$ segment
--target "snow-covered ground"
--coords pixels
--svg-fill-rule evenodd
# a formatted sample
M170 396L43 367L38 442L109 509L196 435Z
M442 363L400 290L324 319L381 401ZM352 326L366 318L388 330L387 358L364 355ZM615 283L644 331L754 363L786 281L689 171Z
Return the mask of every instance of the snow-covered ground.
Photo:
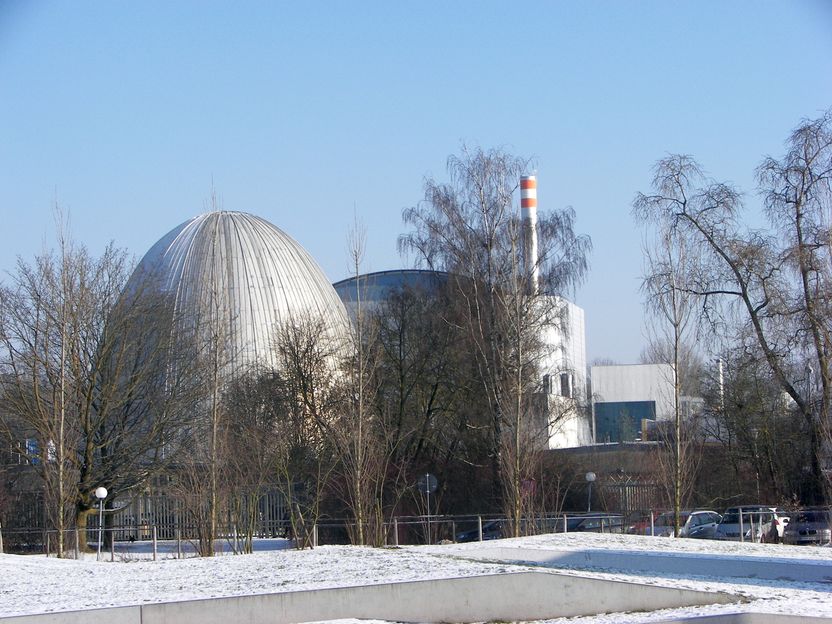
M575 623L653 622L672 618L744 611L832 617L832 583L803 583L720 577L716 563L722 558L750 557L775 567L781 562L829 565L832 578L832 547L798 547L620 535L560 534L478 543L394 548L368 548L344 546L326 546L304 551L280 548L286 543L274 539L257 545L265 550L251 555L174 559L169 552L156 561L148 560L147 548L134 544L135 551L118 561L62 560L40 556L0 555L0 617L4 616L204 598L278 592L436 578L446 578L534 569L528 566L499 561L473 561L479 549L502 547L542 550L686 553L715 559L714 575L696 577L685 574L683 565L678 573L654 576L617 570L580 570L573 567L560 573L700 590L722 591L742 596L749 601L741 604L657 611L650 613L610 614L568 620Z

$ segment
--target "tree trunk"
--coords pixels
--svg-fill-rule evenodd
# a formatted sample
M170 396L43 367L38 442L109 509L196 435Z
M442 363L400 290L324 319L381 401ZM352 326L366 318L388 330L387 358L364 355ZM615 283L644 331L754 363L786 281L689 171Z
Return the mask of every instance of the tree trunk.
M85 506L78 505L76 508L76 525L79 544L78 545L78 551L83 554L88 551L87 531L89 518L95 510L88 508Z

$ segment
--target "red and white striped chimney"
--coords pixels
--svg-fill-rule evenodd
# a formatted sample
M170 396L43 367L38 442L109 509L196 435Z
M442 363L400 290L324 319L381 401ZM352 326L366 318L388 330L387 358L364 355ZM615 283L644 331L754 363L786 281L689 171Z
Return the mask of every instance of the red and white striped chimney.
M527 273L530 277L530 294L535 295L539 293L539 280L537 226L537 183L534 175L520 177L521 199L521 216L523 224L524 259Z

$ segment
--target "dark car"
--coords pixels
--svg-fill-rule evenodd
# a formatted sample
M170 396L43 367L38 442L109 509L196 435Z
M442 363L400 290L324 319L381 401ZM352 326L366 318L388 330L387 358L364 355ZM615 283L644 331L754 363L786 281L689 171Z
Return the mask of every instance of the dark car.
M796 545L807 544L826 544L832 542L832 511L825 509L804 509L792 515L789 524L784 528L783 543Z
M488 540L499 539L503 537L503 522L499 520L493 520L482 523L482 540ZM479 528L475 527L472 529L457 533L455 537L455 542L470 542L479 540Z
M567 515L566 522L566 532L602 532L623 533L625 528L623 516L617 514L601 513L591 513ZM556 532L564 532L563 521L561 518L556 525Z

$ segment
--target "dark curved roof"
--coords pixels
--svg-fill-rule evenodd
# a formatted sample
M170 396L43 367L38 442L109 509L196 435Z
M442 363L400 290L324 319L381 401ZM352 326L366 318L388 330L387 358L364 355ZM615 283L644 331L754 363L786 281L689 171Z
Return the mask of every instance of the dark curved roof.
M398 269L369 273L342 280L333 284L335 290L345 304L356 302L358 285L362 300L369 302L376 302L384 300L394 291L406 288L422 290L429 293L437 291L446 284L449 276L446 272L412 269Z

